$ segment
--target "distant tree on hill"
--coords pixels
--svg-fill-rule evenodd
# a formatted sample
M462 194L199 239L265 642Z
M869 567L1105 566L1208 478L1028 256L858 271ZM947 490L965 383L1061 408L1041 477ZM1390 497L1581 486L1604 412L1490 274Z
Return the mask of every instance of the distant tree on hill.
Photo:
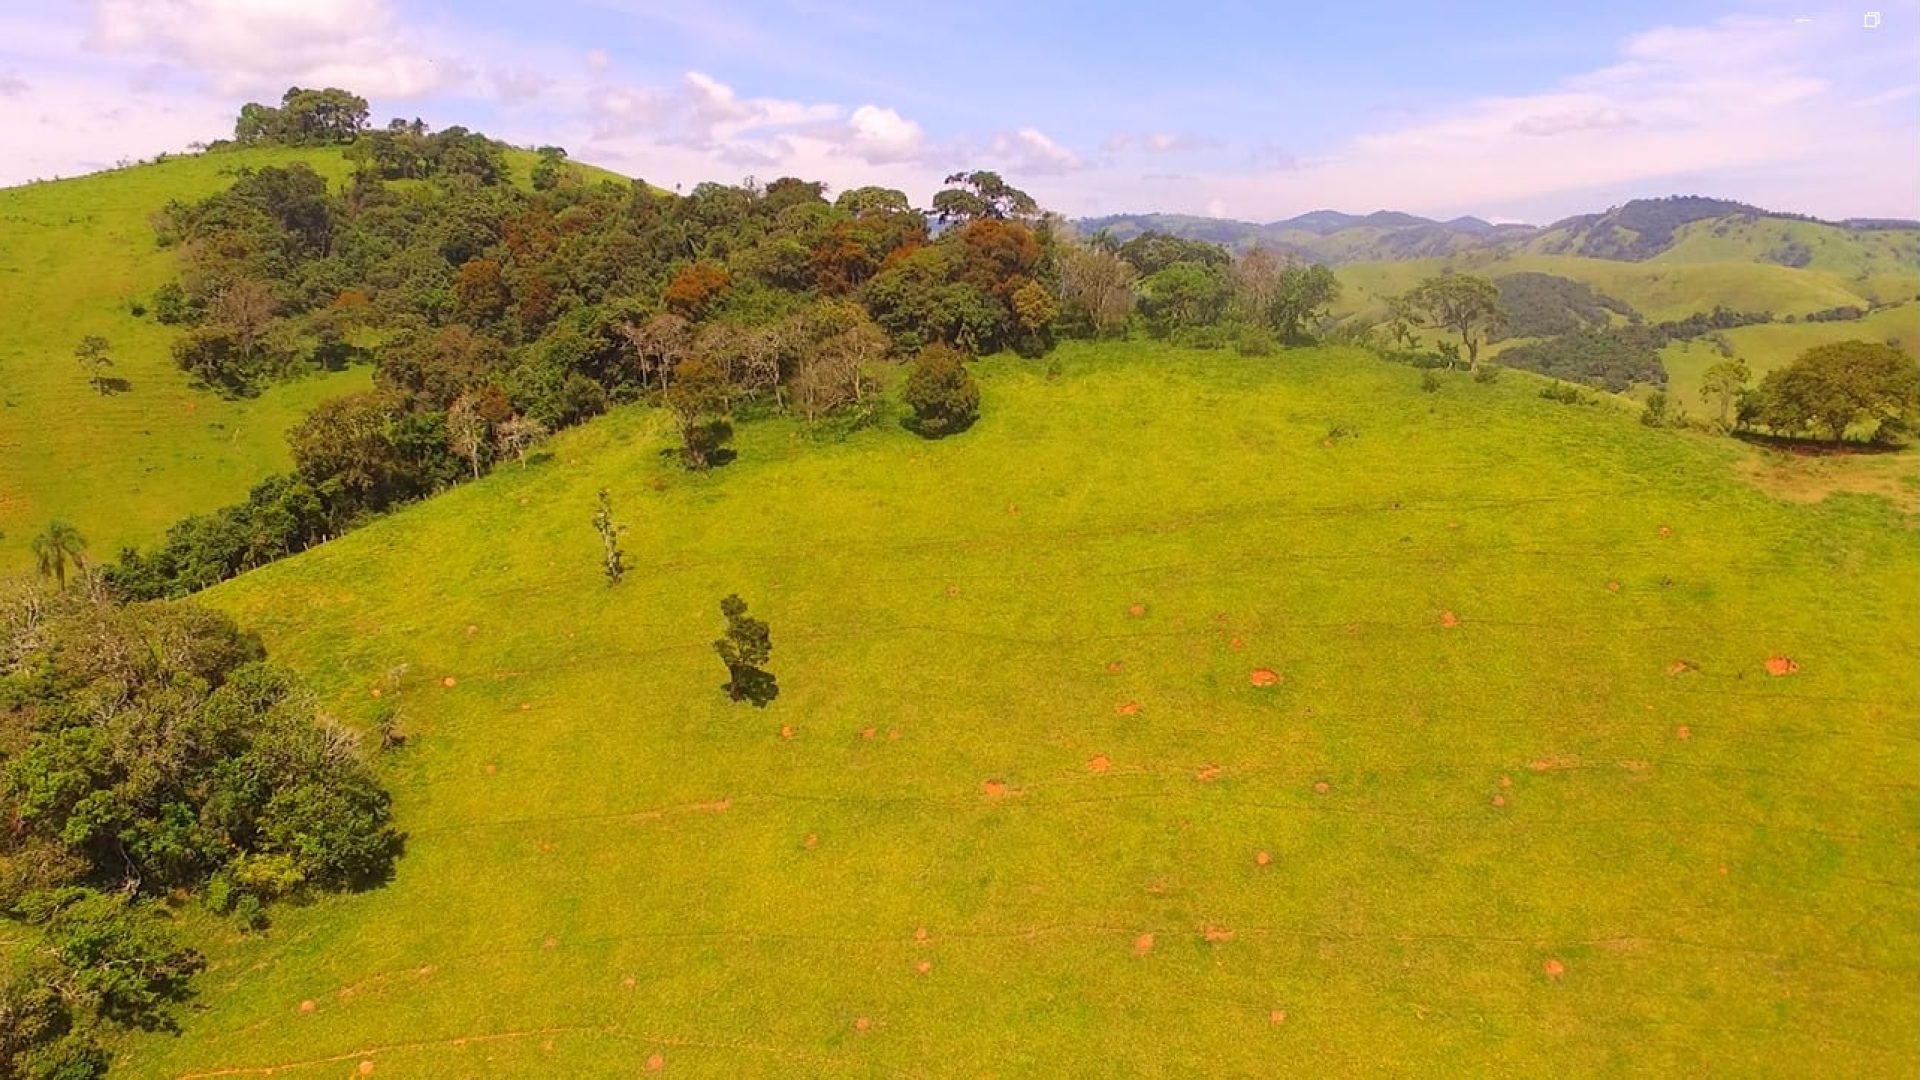
M279 143L297 146L352 142L365 129L369 113L367 100L339 88L309 89L294 87L286 91L278 108L257 103L249 103L243 107L236 122L234 137L240 144Z
M616 523L613 514L610 492L603 488L597 493L598 507L592 520L595 529L603 545L603 573L609 586L618 585L622 580L625 572L624 553L619 544L619 536L625 527Z
M904 390L905 403L914 411L906 426L926 438L937 439L965 430L977 419L980 399L979 390L966 366L964 354L944 345L932 345L921 350L912 362Z
M1730 425L1734 417L1734 408L1751 381L1751 370L1744 360L1733 359L1718 362L1709 367L1703 375L1700 392L1701 399L1708 404L1717 404L1718 418L1723 427Z
M776 678L762 666L770 660L772 645L768 623L747 615L748 605L735 593L721 601L720 607L727 624L723 636L712 644L727 669L729 678L725 687L731 700L737 702L745 700L757 707L765 707L778 693Z
M1847 429L1856 424L1875 424L1878 438L1886 439L1913 432L1920 409L1920 367L1912 357L1886 344L1854 340L1819 346L1807 350L1786 367L1768 373L1759 387L1759 421L1781 434L1823 430L1836 446L1844 440Z
M491 426L482 412L476 395L463 393L450 404L446 416L446 426L449 443L454 452L467 461L473 477L477 479L481 473L491 446Z
M1468 355L1469 370L1478 371L1480 347L1488 336L1504 324L1507 318L1500 304L1498 287L1487 278L1448 271L1424 280L1399 299L1396 308L1425 327L1457 334Z
M536 151L538 159L532 171L531 182L535 191L548 191L558 187L568 174L567 169L567 150L557 146L542 146Z
M31 540L30 545L35 558L37 571L41 576L53 578L61 589L66 587L69 568L85 570L87 542L71 522L56 519L48 524L45 529Z
M985 219L999 220L1029 218L1038 213L1038 205L1029 194L1008 184L998 173L989 171L954 172L943 181L951 186L935 194L932 204L934 214L943 223L963 223Z
M104 396L110 392L111 387L107 372L114 364L109 354L110 346L108 340L98 335L86 335L75 348L74 356L87 375L90 386L98 393Z

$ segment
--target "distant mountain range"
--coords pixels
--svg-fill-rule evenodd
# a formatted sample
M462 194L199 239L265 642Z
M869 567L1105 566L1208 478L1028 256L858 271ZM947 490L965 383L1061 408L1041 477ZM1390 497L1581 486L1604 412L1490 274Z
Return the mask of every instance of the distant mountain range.
M1601 213L1573 216L1547 226L1495 224L1470 215L1442 221L1386 209L1361 216L1324 209L1265 224L1174 214L1120 214L1077 221L1083 235L1104 230L1121 241L1150 230L1218 243L1241 252L1257 245L1282 254L1332 264L1444 257L1463 253L1569 255L1635 263L1665 256L1682 261L1753 261L1799 267L1828 262L1858 273L1866 261L1877 271L1920 267L1920 221L1897 219L1853 219L1835 222L1768 210L1740 202L1696 196L1634 200Z

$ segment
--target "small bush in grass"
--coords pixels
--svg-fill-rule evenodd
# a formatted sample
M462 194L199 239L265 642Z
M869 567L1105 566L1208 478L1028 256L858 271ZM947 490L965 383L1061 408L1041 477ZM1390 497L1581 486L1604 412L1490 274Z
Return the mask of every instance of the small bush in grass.
M1270 331L1263 327L1251 326L1242 329L1235 338L1235 347L1238 354L1244 357L1264 357L1272 355L1276 349L1276 344Z
M1481 366L1474 374L1474 378L1477 383L1486 384L1494 383L1499 377L1501 370L1497 365L1489 362Z
M1432 370L1423 371L1420 387L1423 392L1432 393L1439 391L1442 384L1440 379Z

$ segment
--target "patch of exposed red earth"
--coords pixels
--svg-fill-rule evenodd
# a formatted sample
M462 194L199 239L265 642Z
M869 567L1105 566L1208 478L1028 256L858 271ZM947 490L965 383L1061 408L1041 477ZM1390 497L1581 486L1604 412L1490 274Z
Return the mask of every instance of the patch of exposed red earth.
M451 688L455 687L457 682L455 677L449 676L443 677L442 684L444 688Z
M1287 1014L1285 1010L1275 1009L1270 1012L1270 1024L1273 1026L1281 1026L1286 1022Z
M1497 808L1505 807L1506 802L1504 795L1495 794L1491 800L1493 806Z
M1150 932L1138 935L1134 941L1133 950L1136 956L1145 956L1153 950L1155 943L1154 935Z
M1442 626L1450 628L1457 627L1460 622L1459 617L1452 610L1447 610L1442 613L1441 620Z
M1009 791L1008 785L1003 781L995 779L990 779L983 782L982 789L984 794L991 799L998 799L1004 797Z
M1330 789L1330 784L1325 781L1318 781L1313 785L1313 789L1316 794L1324 795L1329 793Z
M661 1071L664 1067L665 1063L663 1055L657 1052L649 1056L645 1064L646 1070L654 1072Z
M877 732L875 728L870 727L863 730L861 734L862 739L867 740L871 740L875 738Z
M1118 673L1123 669L1123 665L1120 660L1109 661L1106 665L1106 671L1109 673Z
M1115 706L1115 711L1118 715L1127 716L1135 715L1140 711L1141 707L1136 701L1128 701Z
M1681 741L1687 741L1691 739L1691 730L1689 725L1678 725L1675 730L1675 738Z
M923 975L930 972L932 965L930 961L922 960L916 963L915 968L916 972Z
M1561 960L1549 958L1544 965L1544 970L1547 975L1552 978L1559 978L1565 974L1566 967Z
M1210 782L1217 779L1221 774L1221 766L1210 764L1199 770L1196 774L1196 779L1202 782Z
M299 1005L299 1011L303 1014L311 1014L317 1009L317 1004L313 999L308 999L302 1001Z
M1666 672L1669 676L1677 676L1698 670L1698 666L1684 659L1678 659L1667 665Z
M791 725L783 725L780 729L780 737L784 739L792 739L797 735L797 731L795 727Z
M1766 669L1770 676L1779 677L1790 675L1798 672L1799 666L1795 661L1784 656L1775 655L1768 658L1766 662Z
M1270 864L1272 860L1270 853L1264 850L1256 853L1255 861L1258 866L1266 866Z
M1103 774L1109 771L1112 763L1106 754L1098 754L1087 761L1087 767L1090 772L1097 774Z
M1139 603L1132 603L1128 609L1128 616L1136 618L1143 617L1146 612L1145 604Z
M868 1018L863 1016L855 1019L854 1024L854 1029L859 1032L865 1032L870 1030L872 1026L872 1021Z
M1257 668L1250 672L1249 679L1252 686L1262 688L1273 686L1282 681L1281 676L1269 668Z
M1621 588L1621 583L1616 580L1607 582L1607 587L1608 591L1618 593Z
M1214 926L1208 926L1203 932L1203 939L1210 943L1219 943L1232 940L1235 932L1226 928Z

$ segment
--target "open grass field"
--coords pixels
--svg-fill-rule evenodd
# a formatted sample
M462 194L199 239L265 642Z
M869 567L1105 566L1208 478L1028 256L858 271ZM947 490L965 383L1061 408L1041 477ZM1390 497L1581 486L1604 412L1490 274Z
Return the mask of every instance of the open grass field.
M199 924L211 964L181 1035L139 1038L115 1066L121 1076L689 1076L1536 1075L1908 1076L1919 1066L1918 816L1920 567L1914 520L1875 496L1781 500L1747 480L1745 447L1641 426L1626 411L1553 405L1521 374L1420 393L1418 372L1332 349L1250 360L1139 345L1063 346L1054 379L1038 363L982 362L983 421L963 436L927 444L889 424L822 446L785 421L743 428L738 462L701 477L665 461L666 418L634 408L558 437L545 461L502 471L204 595L255 628L349 722L394 704L410 741L389 760L408 851L388 887L282 912L263 938ZM731 591L771 622L781 694L765 711L726 702L711 642ZM611 489L633 570L609 590L588 520L598 488Z
M5 289L7 318L0 328L0 534L0 572L29 564L28 540L53 517L71 519L89 541L94 557L110 557L124 544L155 541L177 518L240 500L257 480L290 464L283 433L320 400L367 385L365 369L315 377L269 389L254 399L233 401L193 387L168 352L178 329L132 315L129 306L175 275L175 253L156 246L148 220L167 200L200 198L230 185L235 169L302 161L338 180L349 168L337 150L260 149L185 157L78 178L0 190L0 287ZM106 337L112 345L113 377L126 381L126 390L104 397L93 391L72 352L89 333Z
M179 331L129 310L176 274L176 253L156 246L148 218L171 199L194 200L228 187L238 169L304 162L336 182L344 182L352 168L338 149L258 148L189 156L66 180L0 190L0 289L4 289L6 318L0 325L0 572L29 564L29 538L54 517L75 522L96 558L113 556L123 544L152 543L178 518L241 500L260 478L290 466L284 433L321 400L368 386L366 369L320 375L268 389L255 398L235 401L193 387L168 352ZM73 356L74 346L89 333L108 338L116 377L126 389L104 398L93 390ZM529 185L535 154L515 149L507 156L519 182ZM578 166L589 180L621 179L591 166Z

